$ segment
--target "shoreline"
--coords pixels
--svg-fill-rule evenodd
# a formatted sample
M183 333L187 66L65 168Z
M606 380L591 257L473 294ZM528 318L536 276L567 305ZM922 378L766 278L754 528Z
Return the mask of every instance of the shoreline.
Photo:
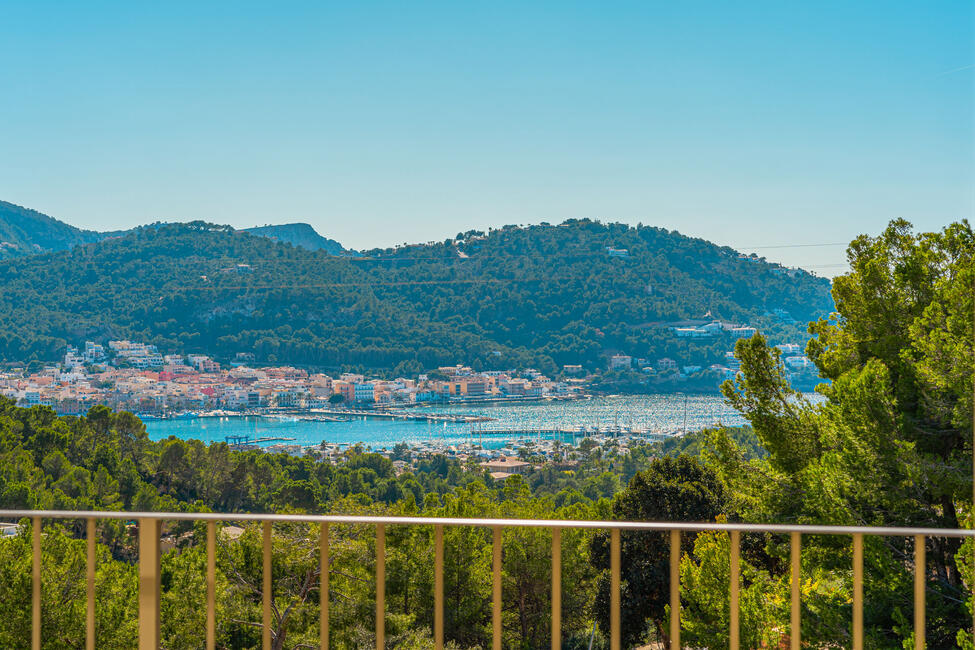
M742 422L715 396L690 396L689 407L683 398L664 394L653 396L612 395L569 400L523 399L499 402L424 404L422 409L268 409L238 411L216 410L183 413L169 418L146 418L146 426L153 439L175 438L200 440L205 444L225 442L245 447L301 455L311 450L320 453L322 445L342 451L359 445L371 451L401 449L423 454L512 453L515 447L541 444L574 447L586 439L597 441L598 446L640 445L715 426L739 426Z

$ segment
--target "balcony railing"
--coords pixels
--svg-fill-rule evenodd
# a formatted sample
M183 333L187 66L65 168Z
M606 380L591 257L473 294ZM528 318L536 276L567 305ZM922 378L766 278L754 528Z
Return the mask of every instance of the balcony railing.
M502 649L502 529L517 527L552 529L551 642L553 650L561 648L561 529L598 529L610 531L610 648L620 650L621 567L620 540L621 531L648 531L669 532L670 601L671 613L669 635L670 650L680 650L680 539L682 532L728 532L730 540L730 649L739 649L740 535L746 532L790 535L791 592L789 638L792 650L800 649L800 552L802 535L852 535L853 602L851 632L853 650L863 649L863 541L865 536L913 537L915 541L914 612L915 649L925 648L925 538L930 537L975 537L975 530L959 529L648 522L548 520L252 514L0 510L0 519L32 519L32 648L40 650L43 632L41 622L41 536L43 519L82 519L87 521L87 574L86 648L95 649L95 557L96 523L98 519L134 520L138 521L138 647L142 650L157 649L160 635L160 521L206 521L206 648L215 649L216 623L216 521L256 521L262 523L263 574L262 589L262 645L265 650L271 649L272 585L272 523L320 523L321 594L329 594L329 524L355 524L375 526L376 534L376 648L385 648L385 533L387 525L432 526L434 530L434 644L438 650L444 647L444 558L443 533L446 526L487 527L492 530L492 649ZM328 648L329 630L328 597L322 597L320 616L321 648Z

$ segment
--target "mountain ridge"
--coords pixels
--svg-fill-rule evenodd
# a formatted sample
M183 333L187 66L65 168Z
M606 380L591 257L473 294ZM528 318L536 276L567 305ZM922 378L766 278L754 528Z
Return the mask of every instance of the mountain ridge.
M45 252L65 250L76 245L95 242L102 238L98 232L80 229L35 210L0 200L0 259Z
M318 233L310 224L302 222L260 226L241 229L246 232L267 237L273 240L287 243L310 250L322 250L331 255L344 255L353 252L346 249L339 242L325 237Z
M154 344L164 351L205 353L231 360L237 352L253 352L259 362L330 368L379 368L402 374L461 363L484 369L532 367L551 373L566 363L604 368L609 355L620 353L650 359L667 357L705 367L721 361L734 342L726 335L700 340L677 338L669 329L644 325L699 317L709 311L715 318L758 326L775 341L805 340L804 325L781 322L769 313L778 308L802 323L831 312L830 281L801 272L789 277L776 265L743 258L733 249L664 229L571 219L561 224L472 231L442 242L368 251L356 257L336 257L320 251L309 251L231 227L204 223L164 224L63 251L0 262L0 318L7 326L0 334L0 358L8 361L55 360L67 345L125 337Z
M164 222L141 225L127 230L105 231L94 231L82 229L35 210L5 201L0 200L0 259L67 250L78 245L91 243L122 236L134 230L161 226ZM354 252L345 249L339 242L322 236L309 224L300 222L286 224L272 225L240 229L261 236L310 250L323 250L332 255L346 255Z

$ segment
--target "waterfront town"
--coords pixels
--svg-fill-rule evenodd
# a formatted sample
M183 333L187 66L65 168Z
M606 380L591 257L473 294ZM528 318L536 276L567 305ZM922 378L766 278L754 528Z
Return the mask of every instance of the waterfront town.
M271 409L295 411L346 408L383 408L440 403L583 397L599 377L578 365L564 365L555 379L532 369L477 372L463 365L447 366L409 378L380 379L347 372L334 377L289 366L255 367L253 353L240 353L226 366L203 354L163 354L153 345L116 339L105 346L89 341L81 348L68 346L62 363L33 368L13 367L0 372L0 393L23 406L46 405L63 415L79 415L98 404L133 412L145 417L167 417L176 414L193 415L216 411L249 412ZM738 371L738 361L729 350L724 363L709 366L681 365L669 358L650 360L618 354L608 358L607 371L627 371L649 382L665 377L678 381L706 375L714 379L714 385ZM778 345L786 371L797 377L813 368L797 343ZM676 336L688 336L683 328L676 328Z

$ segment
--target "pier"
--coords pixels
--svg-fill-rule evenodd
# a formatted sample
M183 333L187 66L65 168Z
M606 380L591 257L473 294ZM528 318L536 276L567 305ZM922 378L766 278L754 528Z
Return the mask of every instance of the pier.
M292 437L264 437L252 438L248 435L229 435L224 437L226 442L231 448L238 449L242 449L255 448L257 444L261 443L280 442L291 442L297 440Z
M551 428L493 428L471 427L469 434L472 438L494 437L499 438L512 438L547 439L574 444L579 440L595 436L614 438L623 437L665 437L671 434L642 428L613 426L615 427L587 427Z
M454 415L427 413L411 413L400 411L385 410L341 409L315 409L309 412L329 416L364 417L397 420L403 420L456 423L476 423L493 421L493 418L461 414Z

